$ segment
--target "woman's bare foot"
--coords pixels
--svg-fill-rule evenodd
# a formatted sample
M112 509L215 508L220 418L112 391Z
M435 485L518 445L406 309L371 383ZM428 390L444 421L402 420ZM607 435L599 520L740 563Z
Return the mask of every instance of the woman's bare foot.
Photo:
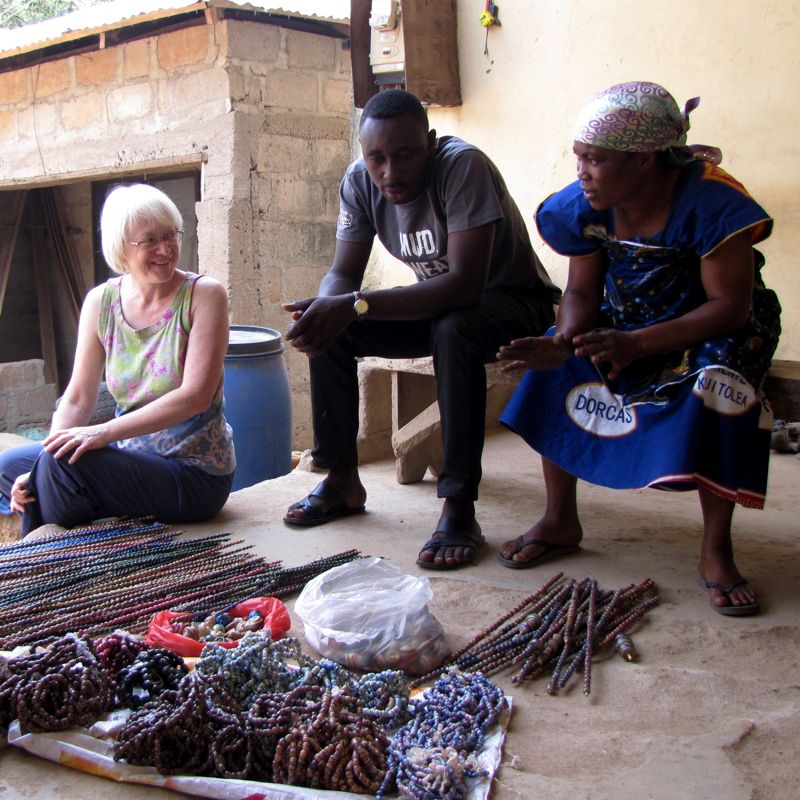
M733 501L722 497L701 486L698 492L703 514L704 530L700 553L699 570L702 583L709 593L710 602L715 611L723 615L740 616L754 614L761 610L755 591L742 576L734 561L731 527L734 505Z

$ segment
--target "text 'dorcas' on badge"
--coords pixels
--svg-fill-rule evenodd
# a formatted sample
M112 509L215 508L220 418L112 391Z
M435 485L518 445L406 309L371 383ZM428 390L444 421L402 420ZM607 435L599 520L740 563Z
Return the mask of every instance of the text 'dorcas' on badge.
M635 408L622 406L620 397L615 395L601 382L589 382L574 387L566 398L566 411L571 420L584 431L601 437L612 438L625 436L633 432L638 427Z
M698 375L693 388L694 394L702 399L705 406L727 416L734 416L746 413L756 401L756 395L754 387L738 374L732 371L718 367L703 369Z

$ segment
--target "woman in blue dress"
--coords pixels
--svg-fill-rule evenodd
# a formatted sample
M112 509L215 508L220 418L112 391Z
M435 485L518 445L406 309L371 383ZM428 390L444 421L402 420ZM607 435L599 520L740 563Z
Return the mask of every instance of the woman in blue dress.
M548 245L569 259L568 279L555 328L546 336L515 340L497 354L507 370L529 369L500 419L541 454L548 502L543 517L525 534L504 544L499 560L506 566L521 569L578 549L582 536L576 500L576 479L616 488L698 489L704 525L698 572L715 611L733 616L758 612L757 595L736 567L730 530L735 503L760 508L765 500L772 416L760 390L780 333L780 306L774 293L764 287L759 273L764 259L753 246L769 236L773 221L736 180L719 167L719 150L686 146L688 115L699 100L689 101L682 113L668 91L654 83L632 82L607 88L582 110L573 138L578 180L545 200L536 213L537 228Z

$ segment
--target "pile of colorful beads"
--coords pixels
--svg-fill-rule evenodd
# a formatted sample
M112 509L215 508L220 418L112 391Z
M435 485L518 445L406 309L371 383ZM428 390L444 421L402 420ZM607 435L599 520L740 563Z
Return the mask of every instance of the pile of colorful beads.
M472 754L481 747L486 729L497 721L505 702L501 691L486 678L451 673L440 679L422 700L411 702L407 674L391 670L359 676L329 659L316 660L303 654L295 637L272 642L269 629L247 633L233 649L209 642L190 673L180 658L167 649L145 647L143 641L120 630L93 642L75 634L33 647L31 654L0 660L0 726L18 718L22 731L41 732L91 725L110 709L120 706L133 709L114 743L114 758L136 765L152 766L164 774L187 774L248 779L381 796L396 782L402 796L423 800L455 800L467 777L481 774Z
M408 683L404 674L390 671L358 677L330 660L316 661L302 654L298 639L290 638L272 642L268 632L247 634L235 649L209 643L196 663L194 671L182 678L176 689L163 691L131 716L116 741L114 756L133 764L151 765L166 775L178 772L263 780L317 788L375 794L385 777L389 730L405 722L410 716Z
M409 688L407 674L393 670L357 675L329 659L316 660L302 653L299 640L292 636L273 642L267 630L263 634L253 633L246 635L235 649L209 644L195 664L194 672L204 676L221 676L224 680L222 687L226 693L243 707L251 706L262 695L289 691L299 686L315 686L331 692L346 692L355 696L362 702L365 716L379 720L388 731L404 723L409 717Z
M502 690L481 674L468 675L451 669L436 682L415 705L413 718L394 735L389 746L389 767L375 800L381 800L396 785L401 797L413 800L460 800L465 796L468 779L485 776L486 772L479 767L475 755L483 745L487 730L496 725L507 706Z
M227 612L219 612L211 614L183 615L176 617L169 623L173 632L196 641L209 642L227 642L240 640L246 633L261 630L264 626L264 619L260 611L254 609L245 617L231 617Z

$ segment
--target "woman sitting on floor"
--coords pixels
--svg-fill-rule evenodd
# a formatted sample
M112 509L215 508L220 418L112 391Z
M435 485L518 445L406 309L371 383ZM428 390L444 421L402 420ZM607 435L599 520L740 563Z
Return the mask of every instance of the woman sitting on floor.
M101 216L102 250L108 265L120 275L89 291L82 307L72 376L53 416L50 432L43 442L14 447L0 453L0 513L22 513L22 537L42 524L53 523L68 528L104 517L152 515L162 522L193 522L211 517L221 509L230 494L235 462L231 430L223 415L223 365L228 343L228 303L226 289L214 279L178 269L183 219L172 200L154 187L140 184L116 187L108 194ZM118 405L116 418L101 424L88 424L95 410L104 369L108 388Z
M543 202L535 217L541 236L555 251L570 258L567 284L553 334L514 341L497 354L507 370L530 368L500 419L541 454L548 502L543 517L525 534L504 544L499 560L507 567L524 568L577 549L583 535L576 503L576 478L615 488L698 489L704 524L698 571L716 612L738 616L759 611L757 596L734 563L731 526L734 503L761 509L765 500L772 418L759 392L780 334L780 307L774 293L763 286L760 275L763 258L752 246L769 236L773 221L734 178L717 166L721 157L718 149L685 147L689 113L699 101L690 101L682 114L667 90L653 83L633 82L607 88L582 110L573 136L579 179Z

